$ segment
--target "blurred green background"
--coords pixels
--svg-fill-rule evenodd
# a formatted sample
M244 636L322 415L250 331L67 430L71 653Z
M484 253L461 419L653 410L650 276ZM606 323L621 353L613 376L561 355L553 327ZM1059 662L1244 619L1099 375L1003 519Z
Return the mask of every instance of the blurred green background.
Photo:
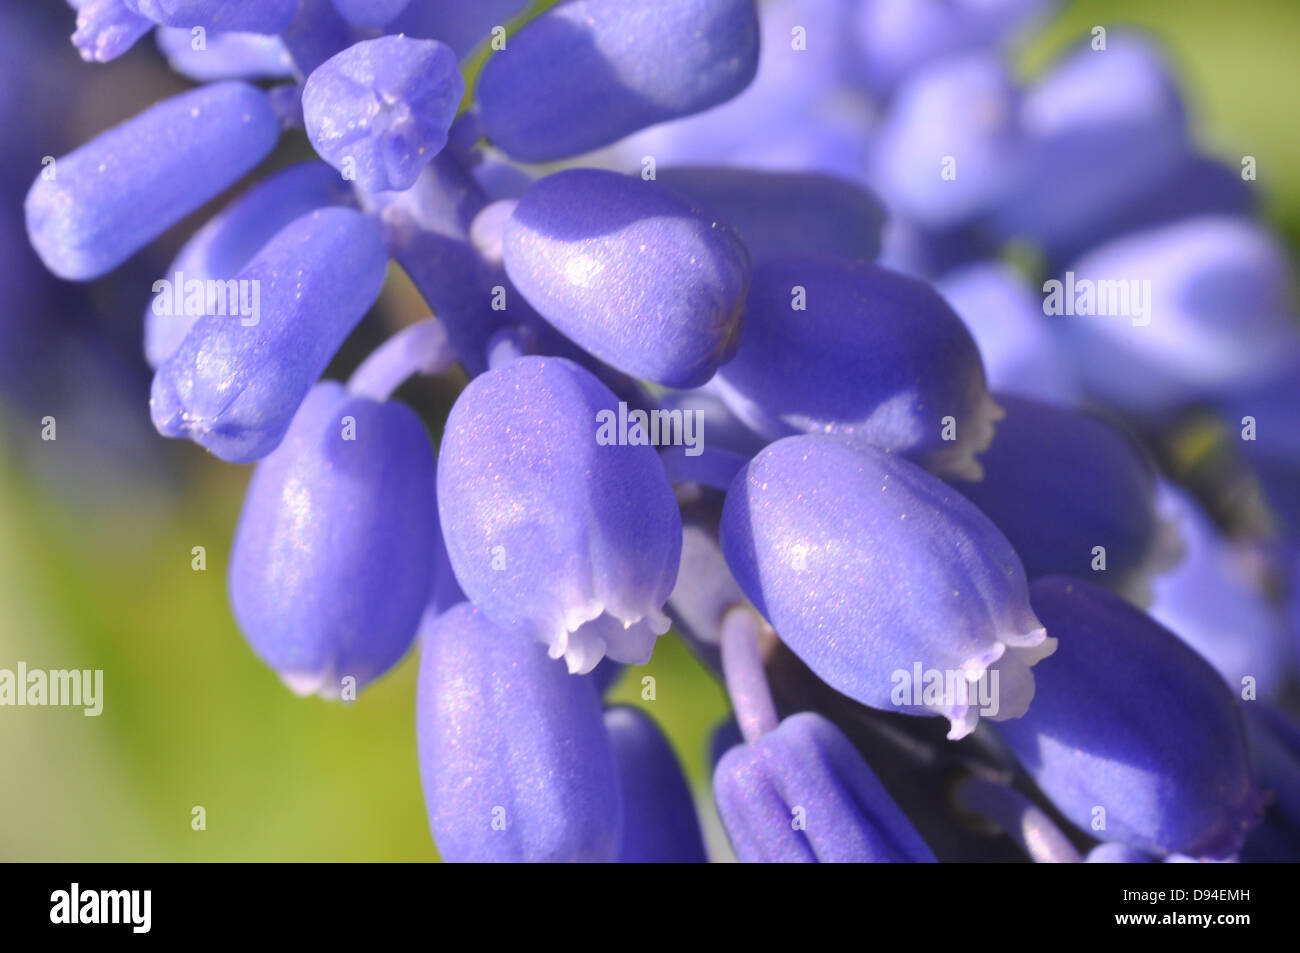
M167 447L176 468L155 482L91 465L76 452L77 420L60 423L60 440L17 452L11 439L0 446L0 668L103 668L105 700L101 717L86 718L79 709L0 708L0 860L436 860L425 817L413 742L415 654L350 707L294 697L251 653L234 625L225 599L224 566L249 469L224 465L189 447ZM1031 74L1098 24L1146 26L1165 41L1186 82L1188 103L1207 150L1236 165L1245 154L1255 155L1271 219L1294 241L1300 236L1300 135L1294 121L1295 51L1300 43L1300 2L1276 0L1225 5L1219 0L1097 0L1072 3L1027 45L1021 66ZM647 668L629 670L615 696L648 707L667 729L694 781L705 780L707 736L726 708L721 692L676 639L668 638ZM395 312L418 308L399 280L387 294ZM638 684L645 673L657 679L657 699L641 702ZM68 70L119 70L127 66L84 67L67 47ZM191 569L193 546L206 547L207 571ZM80 473L93 490L69 489L68 472ZM195 805L206 811L206 830L190 827ZM142 104L166 93L155 88L137 90Z

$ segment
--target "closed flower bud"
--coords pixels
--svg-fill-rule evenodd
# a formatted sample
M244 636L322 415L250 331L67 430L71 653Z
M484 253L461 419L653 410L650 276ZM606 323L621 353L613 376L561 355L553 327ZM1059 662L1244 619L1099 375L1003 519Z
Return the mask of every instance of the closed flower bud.
M384 36L354 44L314 69L303 90L302 100L306 134L319 155L359 186L370 191L405 190L414 184L421 171L446 144L448 133L465 90L455 54L441 42L397 36Z
M622 815L619 772L592 680L573 677L528 636L498 627L466 602L437 617L427 616L421 632L422 654L417 699L417 735L421 775L434 839L443 859L452 862L614 862L620 846Z
M672 748L652 718L640 709L620 705L605 712L605 721L619 770L624 810L623 840L618 859L622 863L705 863L707 858L691 792Z
M383 674L402 657L415 634L437 572L438 540L433 451L420 419L406 405L351 396L339 383L327 382L317 385L303 402L283 443L253 471L231 556L229 583L233 613L252 647L295 692L339 697L345 677L352 676L356 690Z
M749 84L757 68L759 32L754 0L665 0L648 7L639 0L571 0L540 15L509 40L509 47L488 61L477 89L487 138L513 158L534 163L588 152L653 124L696 113L732 98Z
M744 331L735 357L718 372L716 389L743 421L770 439L805 432L831 432L853 443L899 453L937 473L979 476L978 454L988 446L1000 411L987 394L980 355L969 332L943 299L925 283L862 261L795 256L761 262L755 270L748 297Z
M298 10L298 0L124 0L127 6L139 14L165 26L192 28L199 27L214 31L241 31L274 34L290 27Z
M204 86L162 101L57 160L55 176L39 175L27 194L25 206L28 234L34 247L50 271L68 280L90 280L109 272L170 227L232 185L270 152L278 140L279 128L267 95L255 87L237 81Z
M1204 216L1121 237L1087 253L1050 287L1044 306L1056 313L1091 395L1132 413L1155 414L1225 394L1244 383L1279 372L1300 348L1294 309L1295 281L1288 256L1272 234L1246 218Z
M466 58L482 43L488 40L496 27L505 25L529 5L529 0L479 0L451 3L422 0L410 0L403 11L387 25L386 33L402 33L411 37L435 39L449 46L461 60ZM353 4L364 3L368 0L349 0Z
M291 166L266 178L238 197L190 238L163 277L145 316L145 355L151 367L156 368L173 354L201 315L173 307L177 295L186 298L184 284L192 280L233 279L278 232L299 217L319 207L350 202L353 192L325 163L312 161ZM183 286L178 290L174 282L179 274Z
M1023 568L1010 545L989 520L950 487L897 456L855 448L832 436L812 435L782 439L762 451L737 476L726 498L721 525L721 545L736 581L790 649L830 686L871 707L913 714L941 714L951 721L950 739L968 735L983 714L996 720L1021 716L1035 694L1032 666L1056 647L1030 608Z
M1219 675L1194 651L1144 613L1103 589L1069 577L1048 577L1030 587L1034 609L1060 642L1056 654L1035 668L1039 691L1026 716L999 725L1000 733L1040 789L1067 818L1083 830L1105 832L1106 838L1155 854L1180 853L1219 859L1235 854L1258 815L1259 797L1250 767L1241 710Z
M299 405L342 343L377 297L386 273L387 257L376 226L362 214L349 209L330 207L301 216L278 233L236 277L242 304L245 288L257 314L206 314L197 321L174 354L156 370L149 404L155 427L165 436L190 438L224 460L249 463L266 455L279 443Z
M672 387L691 387L704 383L735 349L750 272L750 256L732 228L696 209L675 192L660 185L604 171L575 168L540 179L523 194L503 233L504 267L513 284L543 318L584 349L619 370Z
M630 438L621 441L617 432L618 399L587 370L561 358L523 357L479 376L461 393L447 420L439 463L439 505L449 556L461 587L478 608L500 626L541 640L575 672L588 673L606 654L616 661L640 664L649 660L656 637L670 626L662 610L676 577L682 537L681 521L671 486L653 447L634 441L646 433L629 426Z
M292 74L292 60L282 40L278 36L244 32L214 33L207 37L203 49L194 49L194 37L189 28L157 27L156 32L157 45L173 70L192 79L206 82L225 79L284 78Z
M720 220L736 229L755 260L788 254L826 255L870 261L878 255L885 211L878 198L869 191L846 180L829 175L754 170L722 166L683 166L658 169L657 181L677 191Z
M1059 573L1082 577L1128 595L1141 604L1149 603L1149 577L1166 569L1177 557L1177 529L1161 521L1156 510L1156 473L1135 440L1090 412L999 394L995 398L1005 413L992 444L982 456L983 478L977 481L951 480L953 487L974 503L993 521L1014 547L1030 580Z
M934 862L934 855L851 743L832 723L819 715L807 712L793 715L751 745L738 745L720 759L714 773L715 794L722 821L738 858L744 862Z

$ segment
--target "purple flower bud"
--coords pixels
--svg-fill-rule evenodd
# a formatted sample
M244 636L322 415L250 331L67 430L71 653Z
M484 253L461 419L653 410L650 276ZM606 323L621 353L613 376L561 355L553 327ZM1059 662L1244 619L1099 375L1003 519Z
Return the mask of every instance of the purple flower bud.
M190 280L233 279L280 230L302 215L322 206L352 202L352 189L326 164L313 161L290 166L264 179L237 198L190 238L161 280L167 282L156 293L145 316L145 357L154 369L174 353L200 316L175 309L176 277L180 274L182 286Z
M334 5L344 19L354 26L367 27L379 27L389 23L404 11L410 0L333 0Z
M621 839L622 815L619 775L598 699L590 679L572 677L526 636L499 628L466 602L437 617L427 616L422 628L422 655L417 700L417 734L421 775L433 835L442 858L452 862L570 861L607 862L615 860Z
M107 273L177 222L219 194L257 164L275 145L280 131L265 92L238 81L204 86L162 101L57 160L52 176L39 175L27 194L25 206L28 234L34 247L50 271L68 280L89 280Z
M1057 5L1057 0L937 0L862 0L856 4L852 25L859 56L858 68L866 85L879 96L886 97L898 82L929 63L968 50L996 46L1027 21Z
M952 480L952 485L995 523L1018 553L1030 580L1059 573L1086 578L1147 604L1150 577L1168 568L1177 556L1176 531L1160 522L1155 503L1156 474L1141 448L1131 437L1089 412L999 394L995 397L1007 414L999 424L996 438L981 458L984 474L980 481Z
M878 199L864 188L829 175L761 171L719 166L685 166L658 169L657 181L672 188L738 231L755 260L792 253L872 260L879 252L884 210Z
M670 626L662 610L676 576L681 545L681 520L671 486L653 447L619 439L609 421L618 418L617 397L589 372L561 358L523 357L477 377L461 393L447 420L439 463L439 506L449 555L462 589L491 620L512 631L525 632L547 644L553 657L564 656L572 672L588 673L606 654L617 661L640 664L649 660L655 639Z
M204 81L231 79L282 78L292 75L293 61L282 40L276 36L256 33L234 32L214 33L205 38L204 45L196 50L191 30L184 28L159 27L156 31L157 45L173 70L193 79Z
M402 36L386 36L354 44L316 68L305 83L302 102L307 135L320 156L368 191L405 190L414 184L420 172L446 144L448 131L464 94L464 85L454 53L446 46L433 40L417 40Z
M1004 64L992 54L979 53L937 63L911 77L900 89L878 131L871 180L881 195L887 196L890 210L930 227L944 227L966 221L986 211L1001 198L1015 179L1015 156L1019 144L1016 119L1016 94Z
M1224 393L1241 382L1267 376L1283 367L1300 347L1294 312L1295 283L1288 256L1269 231L1246 219L1210 216L1192 219L1120 238L1087 254L1051 284L1045 306L1058 315L1090 393L1135 414L1159 412Z
M250 644L296 693L339 697L345 677L354 677L356 690L383 674L402 657L415 635L435 578L438 543L434 458L429 439L419 418L404 404L354 397L334 381L313 387L296 415L283 442L257 466L250 482L230 561L229 589L233 613Z
M1080 400L1079 387L1067 355L1048 319L1043 315L1041 298L1008 267L999 263L984 261L948 273L935 286L968 328L975 339L986 371L989 389L1062 404L1076 404Z
M474 0L470 2L447 2L443 0L410 0L404 11L395 19L387 24L387 33L403 33L411 37L435 39L449 46L461 60L465 58L481 43L487 40L494 27L505 27L511 19L527 7L529 0Z
M750 270L749 254L734 230L695 209L674 192L656 184L604 171L574 168L538 180L523 194L503 234L504 265L512 282L541 316L584 349L619 370L672 387L695 387L709 379L719 364L731 357L739 331Z
M793 715L752 745L738 745L721 758L715 770L714 783L719 811L737 857L743 862L934 862L935 856L850 742L832 723L819 715L807 712Z
M940 714L951 720L950 738L961 738L975 728L981 714L998 720L1020 716L1035 694L1032 666L1056 647L1030 608L1023 567L1004 537L974 506L937 479L899 457L849 445L832 436L812 435L782 439L763 450L739 473L727 496L721 523L721 545L737 582L791 650L833 688L868 706L911 714Z
M207 313L196 322L175 353L156 370L149 404L154 425L164 436L190 438L229 462L252 462L271 452L281 440L300 404L341 344L376 299L386 274L387 257L376 226L360 213L345 208L327 208L306 214L282 229L234 279L241 308L234 314Z
M1115 842L1099 844L1086 854L1085 863L1151 863L1154 859L1148 854L1135 848Z
M198 27L214 31L241 31L271 34L279 33L290 26L298 10L298 0L125 0L126 5L135 12L165 26L191 28Z
M1295 666L1288 622L1281 607L1270 602L1246 552L1233 548L1190 496L1167 484L1161 486L1160 500L1163 509L1176 524L1182 544L1181 558L1167 573L1154 580L1150 615L1208 660L1234 690L1243 693L1249 686L1253 698L1273 699L1282 692Z
M72 37L73 44L78 50L83 60L101 63L111 61L128 51L138 39L154 27L154 22L133 12L122 0L91 0L78 6L75 31Z
M743 421L770 439L810 431L834 433L853 443L900 453L937 472L979 475L975 454L987 448L1000 412L986 391L980 355L969 332L940 296L924 283L867 263L828 258L790 257L769 260L756 267L748 297L744 331L736 356L718 371L716 390Z
M758 58L758 20L753 0L663 0L649 8L639 0L570 0L540 15L509 40L507 47L487 61L478 88L483 127L490 141L515 159L538 162L577 155L610 143L647 126L696 113L730 99L746 87L754 76Z
M1054 576L1032 584L1033 607L1060 643L1056 654L1035 669L1040 691L1025 716L998 726L1001 734L1043 793L1080 829L1104 832L1107 838L1160 855L1175 852L1220 859L1235 853L1258 816L1259 798L1250 768L1241 710L1223 681L1203 659L1162 626L1115 595L1081 580Z
M606 711L605 720L615 758L618 764L624 808L624 830L618 861L622 863L705 863L707 858L690 789L671 746L651 717L637 708L621 706Z

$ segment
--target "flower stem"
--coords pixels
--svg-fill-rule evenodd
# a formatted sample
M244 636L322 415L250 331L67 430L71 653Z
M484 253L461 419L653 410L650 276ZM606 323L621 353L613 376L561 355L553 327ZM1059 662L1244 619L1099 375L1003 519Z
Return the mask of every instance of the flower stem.
M759 643L761 620L754 610L746 606L737 606L728 611L723 621L720 640L723 674L737 722L746 741L752 743L778 726L778 718L765 674Z
M354 372L348 383L348 388L354 395L382 402L388 399L406 379L415 374L433 375L441 373L450 367L455 360L444 329L436 318L428 318L404 328L375 349Z
M958 806L965 812L986 818L1014 840L1035 863L1081 863L1080 854L1066 836L1046 813L1020 792L1006 784L974 776L968 776L957 783L954 794Z

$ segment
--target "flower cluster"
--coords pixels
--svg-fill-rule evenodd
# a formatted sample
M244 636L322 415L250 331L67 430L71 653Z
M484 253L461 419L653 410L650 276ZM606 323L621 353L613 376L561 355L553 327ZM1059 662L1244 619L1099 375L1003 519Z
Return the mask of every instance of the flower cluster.
M100 278L259 166L286 139L306 140L318 157L263 176L194 233L166 274L144 322L154 428L253 469L229 564L230 606L252 649L296 692L350 700L419 644L418 756L434 841L447 861L704 861L708 855L692 789L650 710L602 705L622 665L644 665L672 627L727 686L735 717L716 730L712 799L733 853L742 861L1154 860L1300 857L1300 756L1292 669L1300 648L1299 335L1288 256L1255 219L1254 158L1237 168L1199 154L1171 66L1145 36L1100 25L1038 78L1018 80L1009 52L1052 0L491 0L71 0L82 57L110 61L152 31L175 70L199 82L52 161L37 174L24 203L29 242L51 273L78 283ZM396 331L340 383L321 375L378 297L393 262L409 276L434 315ZM458 364L470 379L444 421L426 421L393 394L413 375L440 375ZM1186 446L1213 440L1232 466L1192 467ZM1251 476L1253 509L1240 506L1241 473Z

